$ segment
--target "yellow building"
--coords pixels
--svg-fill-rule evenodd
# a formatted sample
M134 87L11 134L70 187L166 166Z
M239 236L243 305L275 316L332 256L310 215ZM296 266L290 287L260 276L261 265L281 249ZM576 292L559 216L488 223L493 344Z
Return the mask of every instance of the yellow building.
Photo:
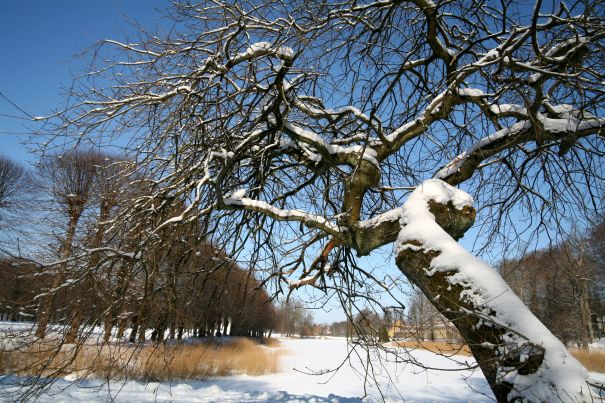
M396 320L393 325L388 328L388 337L393 340L410 338L435 341L458 342L461 340L461 336L455 327L448 321L439 321L424 323L420 325L406 323L400 320Z

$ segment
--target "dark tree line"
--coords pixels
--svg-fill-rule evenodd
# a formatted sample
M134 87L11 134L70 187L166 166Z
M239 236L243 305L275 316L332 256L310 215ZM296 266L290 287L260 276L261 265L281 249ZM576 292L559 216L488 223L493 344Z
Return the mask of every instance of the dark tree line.
M39 270L35 265L28 261L16 259L0 259L0 320L15 321L34 321L36 316L35 297L41 293L43 284L48 283L48 278L39 274Z
M171 284L174 267L164 266L153 281L153 292L145 293L144 286L124 290L119 298L124 300L122 312L115 310L112 319L104 323L105 327L104 340L109 341L111 336L120 338L127 336L131 342L144 341L145 329L152 329L151 340L160 341L166 338L181 339L184 334L198 337L227 336L269 337L275 325L276 315L268 295L255 278L232 262L223 252L209 245L203 245L200 255L190 261L181 269L187 273L179 277L178 282ZM0 320L37 322L39 296L52 289L52 311L47 319L50 324L71 325L68 320L77 306L81 325L75 335L85 334L88 330L83 325L101 324L99 318L109 319L105 314L109 302L99 298L106 291L109 298L118 296L109 282L97 281L92 285L85 282L53 289L55 278L30 261L7 258L0 260ZM91 286L101 292L92 292Z

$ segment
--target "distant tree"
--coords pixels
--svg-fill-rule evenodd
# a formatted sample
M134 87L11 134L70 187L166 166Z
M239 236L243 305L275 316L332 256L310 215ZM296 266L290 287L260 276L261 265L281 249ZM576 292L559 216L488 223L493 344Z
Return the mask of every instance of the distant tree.
M36 337L44 338L46 334L46 329L52 313L53 296L52 291L59 287L65 279L69 265L68 260L72 254L78 224L91 198L96 172L102 158L98 152L91 150L76 150L63 154L59 154L45 157L39 164L39 176L44 180L48 187L53 200L67 219L67 225L65 229L65 234L61 238L57 255L62 264L52 267L54 279L50 291L41 296L37 319Z
M388 329L390 322L388 315L381 316L379 313L367 307L360 310L349 324L350 328L349 333L349 337L354 337L363 339L364 343L370 344L389 342Z
M591 267L593 276L590 285L591 310L595 318L600 318L602 327L605 316L605 216L601 215L595 221L594 225L590 228L587 239L587 251L588 263ZM605 333L602 333L605 329L601 329L601 333L598 337L604 337Z
M535 315L564 343L577 342L585 348L595 339L592 323L592 306L597 307L602 303L595 293L602 282L602 269L591 259L589 243L591 238L575 236L554 246L529 253L518 259L505 260L500 266L500 271L511 287L530 308ZM590 232L595 233L596 228Z
M128 291L134 301L134 309L131 318L133 326L129 338L131 342L145 341L145 329L154 328L152 339L157 342L164 342L167 331L170 338L181 338L185 330L190 330L196 337L220 337L226 335L256 337L268 337L274 327L274 309L269 297L258 280L253 277L249 271L244 271L222 251L203 241L191 242L192 233L180 233L184 227L178 226L172 228L178 232L169 237L165 231L162 235L168 247L156 253L151 263L134 263L141 265L139 274L138 289ZM189 252L183 256L178 249L188 248Z
M329 327L331 335L335 336L344 337L348 336L350 332L349 331L350 322L347 320L344 321L334 322Z
M306 308L304 303L302 301L295 299L290 299L281 304L277 311L277 329L286 336L292 336L296 334L302 336L306 336L310 335L312 327L314 323L312 315Z
M30 321L35 318L36 313L35 296L41 292L42 288L49 279L44 276L38 275L38 269L35 264L25 260L10 258L0 259L0 320L21 321Z
M423 294L417 290L412 295L410 303L409 313L410 325L414 327L418 338L422 339L428 335L431 340L435 339L434 335L439 313Z
M30 180L27 171L23 166L7 157L0 155L0 211L14 206L14 205L18 200L22 200L19 196L26 188ZM0 215L0 222L2 222L2 218Z
M33 205L32 199L34 198L31 173L21 164L12 160L4 155L0 155L0 241L4 243L0 246L4 251L16 255L20 254L19 246L14 238L20 236L23 231L19 231L27 221L24 216L32 214L30 210Z

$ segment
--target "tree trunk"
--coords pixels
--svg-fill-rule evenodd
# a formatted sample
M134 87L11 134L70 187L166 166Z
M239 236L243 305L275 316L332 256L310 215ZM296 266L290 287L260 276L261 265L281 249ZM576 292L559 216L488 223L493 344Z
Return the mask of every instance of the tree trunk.
M461 237L474 221L475 212L471 205L472 199L463 192L437 180L430 180L415 190L403 207L402 227L396 245L396 260L398 268L416 285L422 290L432 304L457 327L476 359L499 402L512 401L589 401L591 397L587 383L588 373L567 351L564 347L514 294L495 270L467 253L455 240Z
M72 318L70 322L70 327L65 337L64 343L68 344L72 344L76 342L78 334L78 332L84 316L83 313L83 308L78 305L82 305L82 301L78 302L72 314Z
M112 270L108 270L106 279L108 287L111 291L109 293L109 301L110 306L106 307L108 312L105 318L104 335L104 339L110 340L111 335L111 329L113 325L113 318L116 317L118 326L117 339L122 339L128 323L128 316L120 315L123 311L128 287L127 274L127 269L123 263L117 270L116 283L114 287L112 287ZM107 322L109 319L109 325Z
M48 292L41 297L37 315L37 325L35 334L37 338L44 338L46 335L46 331L50 318L53 305L53 294L56 288L60 286L67 271L67 262L66 262L58 266L58 270L54 277L51 288ZM60 255L61 259L66 259L71 256L72 252L77 224L81 215L81 211L70 214L65 240L62 245Z
M103 342L107 344L110 340L111 335L113 326L113 316L110 309L110 312L109 310L104 317L104 325Z
M75 304L72 309L74 310L69 331L66 337L66 343L75 343L78 332L84 318L84 313L85 305L89 305L91 301L85 301L85 304L81 303ZM102 199L100 205L99 219L97 225L97 230L91 246L92 249L100 248L102 244L105 223L108 219L111 205L106 199ZM84 285L85 291L91 287L95 287L93 275L92 274L94 269L96 268L100 261L100 252L94 250L91 254L88 269L85 274ZM109 340L109 335L107 335L103 338ZM111 326L109 330L111 333Z
M141 317L139 327L138 343L144 343L146 339L146 332L148 327L148 323L143 313L140 317Z
M127 327L127 319L124 317L118 319L118 329L116 337L118 340L122 340L124 336L125 331Z
M590 308L589 301L588 285L589 279L583 276L580 280L580 320L582 327L582 348L588 351L588 344L594 340L594 333L592 327L591 312Z
M139 327L139 324L138 315L135 315L132 320L132 328L129 338L130 343L135 343Z

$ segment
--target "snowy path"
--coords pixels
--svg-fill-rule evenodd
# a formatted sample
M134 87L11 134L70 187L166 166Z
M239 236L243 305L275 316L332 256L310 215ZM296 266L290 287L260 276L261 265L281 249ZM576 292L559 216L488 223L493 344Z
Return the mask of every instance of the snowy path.
M71 402L76 401L103 402L115 397L115 402L163 402L167 401L182 402L359 402L365 394L363 401L382 401L381 394L376 386L369 386L364 394L363 367L357 354L351 354L350 365L346 364L335 374L307 375L299 371L321 371L335 368L347 355L347 344L341 339L282 340L282 346L290 352L282 358L282 372L275 374L256 377L241 375L205 381L164 383L113 382L108 385L101 385L96 381L82 381L77 387L64 380L55 384L50 395L43 396L39 401L52 402ZM373 369L385 401L426 402L484 402L493 401L486 380L479 371L424 371L410 365L394 364L391 356L387 362L385 355L381 354L382 365L375 365ZM460 367L455 362L426 351L414 351L413 356L426 365L443 368L454 369ZM16 378L4 377L0 382L5 386ZM359 355L366 355L365 350L359 349ZM461 360L473 360L466 357L457 356Z

